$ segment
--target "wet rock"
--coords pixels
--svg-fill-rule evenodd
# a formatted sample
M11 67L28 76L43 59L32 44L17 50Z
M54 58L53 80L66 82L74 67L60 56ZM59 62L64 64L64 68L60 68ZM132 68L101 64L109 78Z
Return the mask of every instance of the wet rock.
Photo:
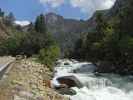
M75 87L82 88L83 86L81 82L74 76L63 76L65 77L61 77L56 80L61 84L64 84L68 86L68 88Z
M100 73L111 73L116 71L115 67L116 66L111 63L112 62L107 61L103 61L101 62L100 62L98 67L97 67L96 71Z
M76 91L73 90L69 88L62 88L56 91L63 95L76 95Z
M91 73L95 72L97 67L96 66L96 65L92 63L87 63L89 64L85 64L81 66L81 67L74 70L72 71L75 73L86 73L91 72Z

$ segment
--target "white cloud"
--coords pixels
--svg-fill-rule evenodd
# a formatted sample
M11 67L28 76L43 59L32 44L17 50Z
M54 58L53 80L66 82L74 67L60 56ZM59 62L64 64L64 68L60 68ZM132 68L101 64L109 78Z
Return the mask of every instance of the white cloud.
M66 3L65 1L69 1L67 3L72 6L72 7L81 9L81 11L85 13L90 13L88 14L92 13L97 10L102 10L111 8L114 3L116 0L38 0L41 2L39 3L45 4L49 4L52 8L56 8Z
M63 4L64 4L64 0L38 0L41 2L39 3L46 4L50 4L52 6L50 7L56 8L54 7L58 7Z
M17 24L15 25L26 26L30 24L30 22L25 20L26 21L18 21L18 20L13 23Z
M76 8L80 8L82 12L89 13L94 12L94 4L93 0L70 0L70 4L74 7Z
M77 7L81 9L81 11L88 13L93 12L97 10L102 10L111 8L115 1L116 0L70 0L70 4L74 7Z
M113 3L117 0L94 0L96 10L100 10L112 8L111 7L115 4Z

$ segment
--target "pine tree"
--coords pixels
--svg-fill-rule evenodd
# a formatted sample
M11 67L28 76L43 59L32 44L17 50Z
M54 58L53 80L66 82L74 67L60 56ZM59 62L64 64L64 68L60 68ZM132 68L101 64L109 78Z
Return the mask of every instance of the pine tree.
M122 8L121 9L118 15L119 21L117 30L119 33L120 35L120 32L122 36L126 34L128 34L132 36L133 36L133 27L132 29L133 23L133 0L127 0L126 3L126 5Z
M43 14L39 14L41 15L37 17L35 24L35 30L40 33L46 33L46 29L45 18Z
M4 17L4 13L0 7L0 17Z
M104 36L106 34L104 33L107 26L107 22L106 24L105 19L102 14L103 13L98 13L96 16L96 23L97 23L96 27L97 35L96 33L97 40L101 40Z
M13 25L14 21L15 21L15 17L13 13L11 12L6 16L5 20L5 24L8 25Z

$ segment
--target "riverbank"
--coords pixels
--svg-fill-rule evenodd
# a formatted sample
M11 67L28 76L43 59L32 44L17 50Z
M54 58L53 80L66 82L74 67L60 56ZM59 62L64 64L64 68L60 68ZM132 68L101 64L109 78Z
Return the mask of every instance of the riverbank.
M129 75L125 76L121 76L117 74L109 74L111 73L103 74L101 72L101 74L93 72L91 69L96 68L90 63L86 63L88 64L81 62L76 62L76 66L74 61L74 63L72 62L71 64L71 60L65 60L66 63L67 61L67 64L63 65L64 61L64 60L59 61L61 62L56 68L55 66L56 71L55 75L53 79L53 85L55 86L59 84L65 83L67 86L68 87L72 87L68 89L70 89L74 95L72 94L68 95L70 96L70 100L132 100L133 96L133 76ZM80 70L77 70L73 71L74 66L76 69L80 67ZM80 87L77 85L81 84L82 86ZM68 64L69 61L70 64ZM85 66L86 64L86 68Z
M101 73L106 73L110 74L108 73L112 74L110 73L114 74L118 74L122 76L133 75L133 69L132 64L128 65L125 63L126 64L122 63L117 62L119 63L114 63L110 61L103 61L99 62L99 64L97 65L97 69L96 72Z
M34 59L21 59L23 60L19 60L10 65L11 67L10 71L4 75L4 76L0 82L0 100L68 100L68 99L57 93L53 90L49 88L47 84L50 79L51 79L52 73L47 67L41 64L34 61L32 60Z

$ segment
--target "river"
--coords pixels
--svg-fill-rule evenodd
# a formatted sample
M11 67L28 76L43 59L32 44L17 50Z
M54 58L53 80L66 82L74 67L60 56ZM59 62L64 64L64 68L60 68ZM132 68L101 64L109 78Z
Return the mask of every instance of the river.
M54 78L65 76L73 75L74 76L83 84L83 87L81 88L76 87L72 87L73 90L76 91L76 95L69 96L67 95L70 99L71 100L133 100L133 76L122 76L114 74L105 74L95 75L95 73L93 73L91 69L93 69L93 68L91 64L92 63L88 63L91 67L88 66L88 68L89 70L86 69L83 71L80 70L79 72L75 73L73 71L74 69L78 69L80 66L81 70L83 68L81 66L87 62L82 63L80 62L70 62L70 65L66 65L64 66L60 64L60 66L55 67L56 72L54 76Z

